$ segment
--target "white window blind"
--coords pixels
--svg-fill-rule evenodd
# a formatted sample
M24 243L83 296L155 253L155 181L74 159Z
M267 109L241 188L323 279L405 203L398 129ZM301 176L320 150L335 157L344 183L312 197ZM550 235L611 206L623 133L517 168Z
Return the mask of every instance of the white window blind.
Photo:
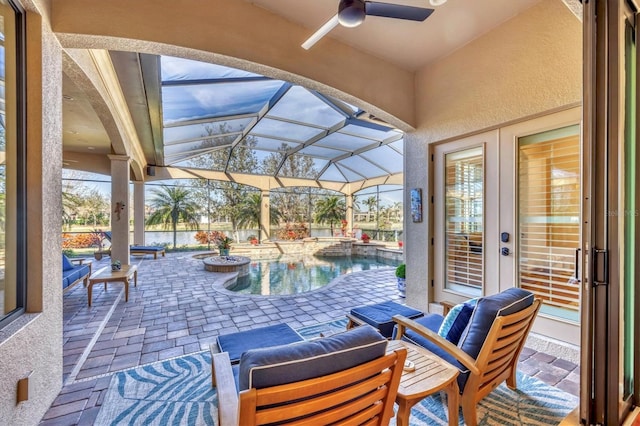
M445 233L446 244L445 265L445 287L450 288L461 285L481 288L483 280L483 255L482 248L483 244L484 176L483 170L484 156L482 147L478 147L445 155Z
M518 207L519 217L519 272L520 286L535 293L542 300L548 312L569 319L576 319L579 312L579 284L573 279L576 249L580 247L580 158L578 125L520 138L518 142L519 183Z

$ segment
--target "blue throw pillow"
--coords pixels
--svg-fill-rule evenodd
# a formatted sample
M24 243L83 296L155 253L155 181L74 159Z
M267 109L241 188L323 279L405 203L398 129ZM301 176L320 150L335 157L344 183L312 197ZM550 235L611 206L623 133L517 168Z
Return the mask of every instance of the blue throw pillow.
M439 335L455 345L457 345L463 332L467 326L472 313L478 299L472 299L464 303L456 305L452 308L444 319L438 331Z
M62 261L63 271L65 271L73 269L75 267L73 263L69 260L67 256L63 254L62 257Z

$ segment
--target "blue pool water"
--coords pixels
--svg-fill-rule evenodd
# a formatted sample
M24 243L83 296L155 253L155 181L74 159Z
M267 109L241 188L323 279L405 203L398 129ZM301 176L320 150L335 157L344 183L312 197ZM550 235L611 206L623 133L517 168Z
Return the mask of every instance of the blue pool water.
M381 268L395 267L399 263L388 260L378 260L369 258L353 257L309 257L302 259L289 259L267 260L251 262L248 276L239 277L237 282L226 288L237 293L263 295L288 295L297 294L321 288L325 286L338 276L360 271L373 270Z

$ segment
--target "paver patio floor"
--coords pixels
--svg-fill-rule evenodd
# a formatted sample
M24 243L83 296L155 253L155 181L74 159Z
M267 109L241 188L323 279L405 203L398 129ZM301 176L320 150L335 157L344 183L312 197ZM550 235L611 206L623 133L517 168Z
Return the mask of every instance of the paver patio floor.
M295 329L343 317L352 307L390 300L405 302L397 294L394 267L356 273L340 277L322 289L291 296L255 296L234 294L222 286L232 275L205 271L201 260L194 258L195 252L167 253L166 257L154 260L152 256L130 258L132 262L138 264L138 285L129 288L129 302L124 302L124 286L119 283L108 284L106 291L102 285L94 285L92 307L88 307L86 289L80 284L64 294L63 375L63 388L42 420L40 425L92 425L98 413L113 373L125 369L186 354L208 349L218 335L285 322ZM520 370L575 395L579 394L579 367L572 362L526 348L520 358ZM110 264L110 259L106 258L93 264L93 271Z

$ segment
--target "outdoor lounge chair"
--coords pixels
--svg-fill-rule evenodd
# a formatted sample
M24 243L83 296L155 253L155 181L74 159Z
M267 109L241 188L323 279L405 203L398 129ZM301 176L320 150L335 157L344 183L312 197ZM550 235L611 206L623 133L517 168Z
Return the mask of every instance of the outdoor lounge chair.
M242 355L239 366L233 370L227 352L212 353L212 373L213 385L217 388L219 425L224 426L271 424L288 424L296 421L306 424L358 424L387 425L394 413L393 407L406 357L406 349L400 349L386 354L387 341L371 327L358 328L324 338L274 347L249 350Z
M159 253L165 258L165 247L161 246L152 246L130 245L130 255L141 255L152 254L156 260L158 255ZM93 254L97 260L101 259L103 255L111 255L111 250L110 249L97 251ZM110 231L106 231L101 234L111 242L112 234Z
M541 301L535 298L531 292L516 288L512 288L498 294L477 299L456 306L449 311L446 318L436 314L429 314L414 320L398 315L393 317L398 326L393 338L407 340L426 348L460 369L461 373L458 377L458 384L461 394L460 403L462 407L465 423L470 426L477 425L476 404L505 380L509 388L516 389L516 370L519 356L540 306Z
M130 255L141 255L152 254L156 260L159 253L165 258L165 248L161 246L144 246L130 245Z

